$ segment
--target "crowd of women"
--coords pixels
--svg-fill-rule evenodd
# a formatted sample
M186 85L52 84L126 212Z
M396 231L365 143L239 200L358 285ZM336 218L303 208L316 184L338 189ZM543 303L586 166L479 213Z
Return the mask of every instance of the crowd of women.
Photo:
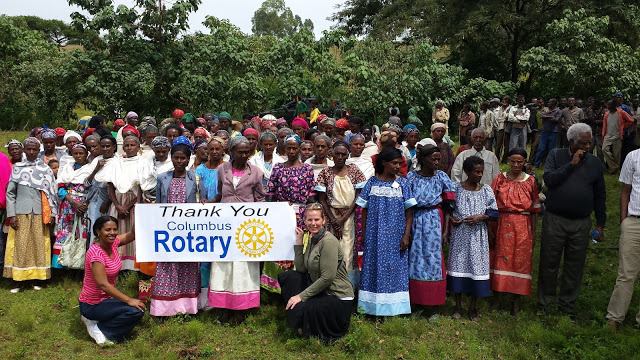
M476 155L463 160L464 181L456 183L449 178L454 155L443 137L447 128L437 121L431 128L431 137L393 117L381 129L365 126L363 120L352 115L336 119L301 111L291 122L268 115L235 121L225 112L197 117L178 109L162 122L130 112L109 130L103 117L95 116L82 135L72 130L35 128L23 142L13 140L7 145L9 157L0 158L0 186L6 190L7 236L3 275L15 281L14 293L30 287L41 290L41 281L51 278L51 268L84 269L84 279L79 308L90 336L100 345L123 340L140 319L148 304L151 317L166 317L218 308L225 321L242 321L246 311L260 306L260 290L280 295L286 305L288 323L301 334L331 341L346 334L353 308L366 315L383 317L408 314L419 309L430 313L444 305L448 294L455 299L454 317L478 318L477 300L498 292L512 294L511 313L517 313L517 297L530 294L534 217L539 208L536 180L524 171L527 153L518 147L509 151L509 171L497 175L491 186L481 183L485 162ZM134 225L135 203L254 202L264 201L288 202L295 210L298 226L294 262L140 263L136 261ZM139 297L133 299L114 287L120 270L138 271L141 282ZM467 305L463 306L462 295L470 297Z

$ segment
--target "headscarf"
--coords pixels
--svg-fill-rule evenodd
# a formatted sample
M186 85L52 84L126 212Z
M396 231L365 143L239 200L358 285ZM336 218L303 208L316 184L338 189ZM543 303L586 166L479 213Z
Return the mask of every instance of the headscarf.
M306 120L300 117L297 117L292 120L291 126L298 126L304 129L304 130L308 130L309 128L309 126Z
M187 145L191 151L193 151L193 147L191 143L188 138L182 135L174 139L172 146L181 145Z
M327 118L329 117L325 114L322 114L318 115L318 116L316 120L319 123L323 123L321 122Z
M425 146L430 145L437 146L436 142L433 139L429 138L425 138L421 140L415 145L418 146Z
M138 129L137 129L133 126L129 124L127 124L127 125L123 127L121 133L130 132L134 133L139 139L140 137L140 133Z
M24 147L23 143L18 140L14 139L11 139L5 146L5 148L8 148L13 145L16 145L22 148L24 148Z
M208 143L207 144L207 140L198 140L194 143L193 150L195 151L199 149L199 148L203 146L206 147Z
M204 138L207 139L210 137L210 134L205 128L199 127L194 130L193 136L199 136Z
M405 134L414 133L419 133L419 131L415 124L408 124L404 126L402 130Z
M231 116L228 112L224 111L223 111L218 114L219 121L221 119L231 120Z
M226 142L225 141L222 137L217 136L213 136L208 140L207 144L208 143L215 141L224 146Z
M57 135L54 130L49 129L45 129L41 134L41 138L44 140L45 139L56 139L57 137Z
M264 116L263 115L260 125L262 131L267 130L273 126L275 124L276 120L275 116L271 115L273 114L268 114Z
M130 111L126 114L125 119L126 120L127 120L131 117L135 116L138 117L138 114L136 112Z
M252 117L250 122L251 122L253 128L258 129L260 129L262 119L258 116L253 116L255 117Z
M39 147L41 144L39 140L35 137L27 137L23 142L23 146L25 147L30 144L33 145L35 145Z
M125 123L123 119L116 119L113 124L113 129L115 132L116 128L117 127L121 127L125 126Z
M65 142L65 145L68 139L73 137L77 139L78 141L82 141L82 137L76 132L72 130L68 130L65 134L63 140L64 144Z
M194 115L190 113L187 113L182 116L182 122L186 123L190 123L195 122L195 117Z
M157 136L153 139L151 144L152 148L169 148L172 146L171 145L168 138L164 136Z
M295 134L289 134L285 139L285 143L289 142L290 141L295 141L299 146L302 142L302 140L299 135Z
M446 130L446 125L444 123L436 122L434 122L430 129L432 133L435 129L441 128Z
M67 131L63 128L59 127L54 129L56 136L64 136L66 132Z
M196 117L196 122L201 126L206 126L207 122L206 119L202 118L203 117L198 117L197 119Z
M148 126L150 125L157 126L157 122L155 118L151 116L145 116L142 121L141 124L145 124Z
M337 120L335 126L340 129L349 129L349 124L347 120L343 118Z
M308 107L306 103L302 101L298 101L298 102L296 105L296 115L303 113L305 113L308 111Z
M81 148L87 152L88 154L88 150L87 148L84 144L80 143L75 144L72 148L72 150L77 148Z
M330 124L331 126L335 126L336 124L336 120L333 118L331 118L327 117L321 121L321 124Z
M253 135L257 137L259 136L259 132L255 129L251 128L248 128L243 131L243 135L246 137L248 135Z
M284 125L288 124L287 123L285 119L281 117L282 118L278 118L275 123L276 125L277 126Z
M181 119L185 114L185 112L181 109L177 108L173 110L172 114L172 118L175 119Z

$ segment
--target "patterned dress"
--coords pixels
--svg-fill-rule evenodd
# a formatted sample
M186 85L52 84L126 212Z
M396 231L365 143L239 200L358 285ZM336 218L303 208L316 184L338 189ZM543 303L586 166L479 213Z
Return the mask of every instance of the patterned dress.
M437 170L433 177L426 177L417 172L410 172L407 178L418 205L415 209L412 228L413 240L409 254L409 287L410 297L413 304L432 306L443 305L446 299L446 275L445 264L442 246L442 230L444 218L443 210L441 205L443 201L451 201L455 200L454 185L445 172Z
M267 200L275 202L289 202L294 206L297 226L304 229L304 208L307 201L315 196L314 189L315 183L313 170L310 164L303 164L298 167L287 167L282 163L274 165L267 187ZM290 261L276 262L265 262L261 278L261 287L272 292L280 293L280 286L277 281L277 276L286 269L292 268L294 264Z
M492 185L496 198L498 209L500 213L496 234L496 242L492 253L491 270L492 274L491 285L493 291L510 293L522 295L530 295L531 291L533 243L534 243L533 214L540 211L540 205L538 199L538 188L534 177L526 174L524 180L518 181L508 179L505 174L501 174L496 177Z
M181 263L158 263L151 298L150 314L153 316L173 316L177 314L196 314L198 310L198 298L200 291L201 282L199 268L199 263ZM186 188L186 179L184 178L173 178L170 184L167 196L168 203L184 203L187 197Z
M89 236L90 227L90 223L86 213L82 215L77 214L70 202L65 199L67 194L71 194L72 199L81 203L85 202L86 194L86 187L82 184L60 184L58 193L60 200L58 211L56 218L55 233L55 242L53 247L52 268L63 268L63 266L58 262L62 246L67 239L74 233L75 239L81 239L83 244L87 244ZM74 221L76 226L74 229Z
M475 224L460 224L451 228L451 236L448 261L447 287L450 292L456 294L463 293L478 297L486 297L491 295L490 289L488 228L486 222ZM484 184L479 191L470 191L463 188L461 184L457 183L454 188L456 193L456 204L453 216L459 220L474 215L487 215L492 218L497 218L498 214L495 197L492 188Z
M358 301L358 311L366 314L380 316L391 316L410 313L408 254L409 250L401 251L400 245L405 225L405 210L417 204L411 193L411 189L406 179L399 176L395 181L382 181L375 176L370 178L356 201L357 205L367 209L367 215L365 232L364 255Z
M344 216L354 204L356 199L356 192L364 187L366 180L361 171L354 165L346 165L348 173L344 176L337 176L331 168L326 168L321 171L317 179L316 192L321 192L326 193L328 203L334 216L339 217ZM357 253L354 251L355 243L355 211L351 215L342 226L331 222L326 226L335 237L340 240L344 256L345 265L352 284L356 284L357 275L354 271L354 265Z

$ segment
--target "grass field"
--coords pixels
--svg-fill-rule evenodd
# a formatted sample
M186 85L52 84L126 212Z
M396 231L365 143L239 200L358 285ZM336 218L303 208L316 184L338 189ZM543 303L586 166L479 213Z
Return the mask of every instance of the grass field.
M0 281L0 359L129 359L133 358L156 359L303 359L444 359L639 359L640 331L632 328L634 315L638 310L638 298L634 299L624 328L616 334L606 328L604 317L616 274L620 187L615 177L607 176L608 219L605 242L590 246L582 291L578 303L578 318L575 323L561 315L536 316L534 297L526 299L520 314L514 318L505 310L489 311L486 302L481 302L481 317L479 321L455 320L448 315L453 304L448 304L443 310L444 315L432 320L418 313L377 322L354 315L349 335L332 345L324 345L316 340L299 339L284 326L283 305L264 305L240 325L227 325L219 323L216 313L207 312L191 317L177 317L161 322L146 316L136 329L133 339L127 343L104 349L97 347L90 339L80 321L77 299L80 288L79 274L56 274L47 287L39 292L29 290L16 294L9 294L10 283L5 280ZM138 280L134 273L119 278L119 287L133 295ZM0 133L0 142L12 137L23 139L25 135Z

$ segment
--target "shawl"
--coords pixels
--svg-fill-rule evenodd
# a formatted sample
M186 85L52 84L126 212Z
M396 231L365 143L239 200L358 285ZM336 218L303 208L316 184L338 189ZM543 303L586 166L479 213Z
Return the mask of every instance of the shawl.
M78 169L74 171L74 166L75 162L68 163L63 167L61 167L58 173L57 180L58 183L67 184L69 183L74 184L84 184L86 180L93 171L97 165L96 159L93 161L84 165Z
M263 171L264 177L266 179L270 179L273 167L277 164L286 162L287 161L274 150L271 163L271 168L267 169L265 166L264 153L261 151L256 154L249 159L249 163L254 165Z
M358 157L351 157L346 160L346 165L355 165L364 175L367 180L375 174L375 169L371 157L367 158L362 156Z
M11 181L21 185L30 187L43 192L47 197L53 217L57 214L57 185L54 178L53 171L40 159L33 161L29 161L27 160L19 162L13 165L13 169L11 175Z
M141 159L140 164L140 177L139 181L141 189L144 191L155 190L157 183L157 177L161 174L173 170L173 164L169 156L165 161L162 162L155 160L155 156L151 158L147 158Z
M113 184L118 192L122 194L127 193L140 183L140 167L141 157L137 156L126 158L118 156L113 156L107 163L95 176L96 181L103 182L108 182Z

